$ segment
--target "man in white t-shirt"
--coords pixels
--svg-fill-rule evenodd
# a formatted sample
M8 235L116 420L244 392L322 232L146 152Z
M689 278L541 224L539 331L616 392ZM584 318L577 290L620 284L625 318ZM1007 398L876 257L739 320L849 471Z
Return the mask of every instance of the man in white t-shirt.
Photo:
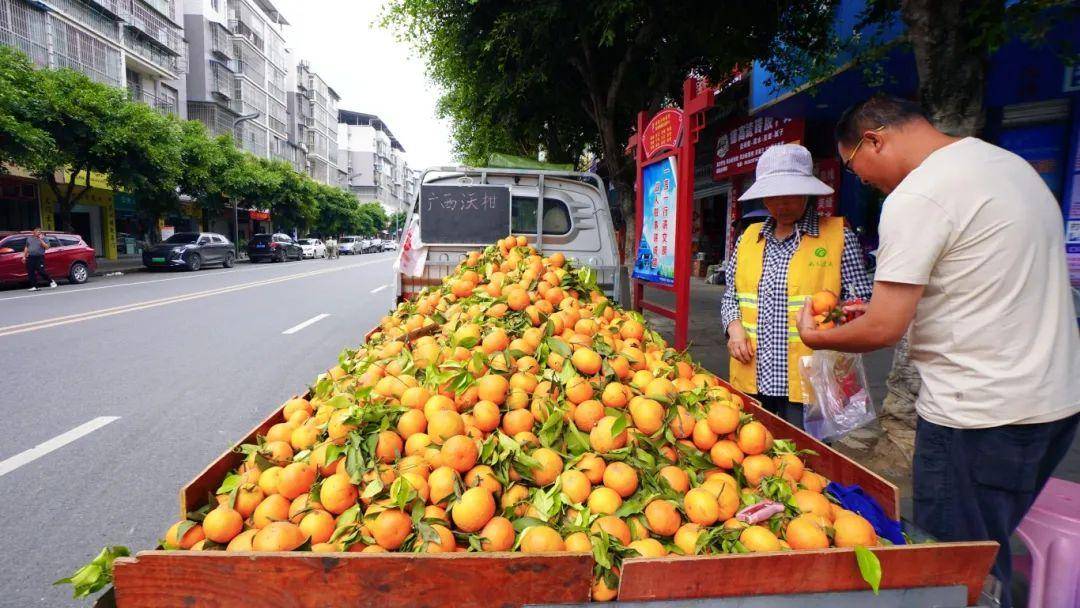
M1010 536L1073 441L1080 418L1080 344L1064 252L1064 232L1061 208L1039 175L1022 157L975 138L955 138L938 131L913 102L877 95L847 110L836 127L836 138L844 167L886 194L879 226L880 244L873 296L860 318L834 329L816 330L810 309L801 311L799 332L807 347L862 353L895 344L909 329L910 359L923 381L916 405L918 420L913 468L915 523L942 540L996 540L1001 545L994 573L1004 586L1003 606L1009 606Z

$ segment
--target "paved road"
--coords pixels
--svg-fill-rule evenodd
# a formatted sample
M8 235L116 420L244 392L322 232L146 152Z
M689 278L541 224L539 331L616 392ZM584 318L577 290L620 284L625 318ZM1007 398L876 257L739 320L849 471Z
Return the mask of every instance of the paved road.
M133 550L151 548L178 516L177 490L293 393L303 392L309 382L335 362L340 349L360 343L363 336L392 305L392 253L278 264L240 265L232 269L209 269L195 273L138 273L32 293L13 289L0 291L0 416L0 495L3 499L0 521L0 607L88 605L70 600L70 587L51 587L51 582L72 572L107 544L127 545ZM46 454L32 460L37 446Z

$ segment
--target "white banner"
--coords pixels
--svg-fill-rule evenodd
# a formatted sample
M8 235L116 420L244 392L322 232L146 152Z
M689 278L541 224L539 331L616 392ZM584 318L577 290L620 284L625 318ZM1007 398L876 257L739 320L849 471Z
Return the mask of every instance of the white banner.
M400 253L395 265L397 270L403 275L420 278L423 274L428 251L420 240L419 215L415 213L405 231Z

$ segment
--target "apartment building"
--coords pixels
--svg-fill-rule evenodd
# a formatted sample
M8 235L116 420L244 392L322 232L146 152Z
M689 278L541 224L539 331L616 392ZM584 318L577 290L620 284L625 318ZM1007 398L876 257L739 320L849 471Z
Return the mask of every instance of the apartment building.
M288 89L289 57L284 32L287 21L269 0L186 0L184 20L190 51L187 84L188 117L202 121L215 134L231 133L242 148L258 156L286 161L297 166L296 149L289 145Z
M382 119L375 115L341 109L338 113L338 140L346 177L345 186L356 195L361 202L376 201L382 203L389 213L406 210L418 187L418 176L409 168L403 147Z
M185 78L187 51L179 8L174 0L51 0L47 2L22 0L0 0L0 43L22 50L40 67L69 68L82 72L96 81L127 89L133 99L146 103L160 112L186 117Z
M337 104L341 97L328 85L323 77L313 71L309 62L301 60L296 65L295 87L292 93L289 106L291 114L290 140L303 156L303 171L319 182L331 185L344 185L347 175L344 169L339 167Z

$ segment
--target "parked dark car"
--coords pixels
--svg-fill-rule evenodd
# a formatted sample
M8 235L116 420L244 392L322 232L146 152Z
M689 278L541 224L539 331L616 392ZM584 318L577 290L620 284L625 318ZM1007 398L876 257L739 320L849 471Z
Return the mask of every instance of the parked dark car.
M289 259L301 260L303 256L303 249L291 236L281 233L273 234L259 234L253 235L248 243L247 251L252 263L264 260L283 262Z
M219 234L203 232L179 232L172 235L166 240L145 249L142 255L144 266L150 269L171 268L184 268L195 271L207 264L219 263L226 268L232 267L235 261L235 253L233 245L227 238Z
M45 267L48 274L55 280L66 276L71 283L84 284L97 268L94 249L87 244L80 235L71 233L50 231L41 233L49 247L45 253ZM26 266L22 254L30 231L9 234L0 238L0 283L21 283L27 280Z

